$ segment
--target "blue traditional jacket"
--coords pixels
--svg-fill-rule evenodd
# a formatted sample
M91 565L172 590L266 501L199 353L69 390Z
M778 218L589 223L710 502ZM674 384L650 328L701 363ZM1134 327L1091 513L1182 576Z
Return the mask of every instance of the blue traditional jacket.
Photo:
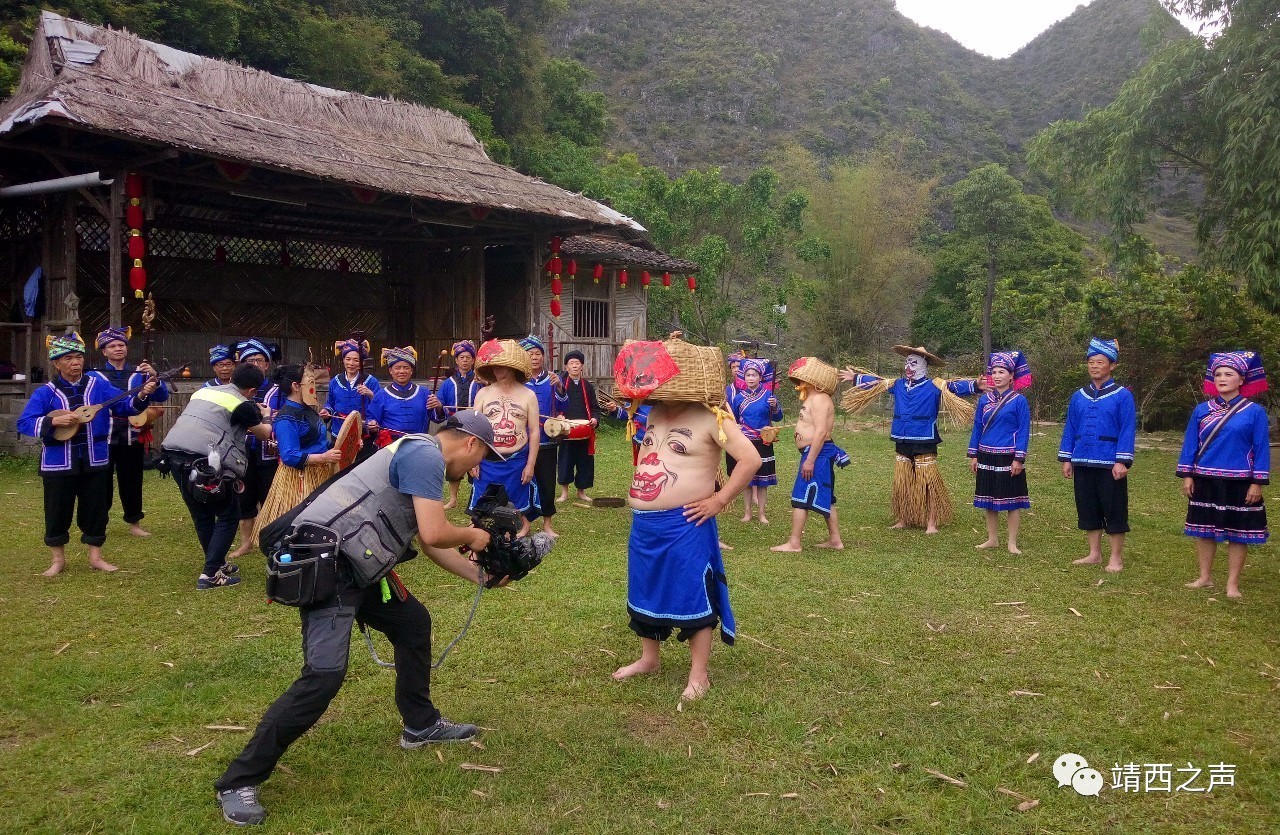
M1111 379L1099 389L1092 383L1075 392L1069 402L1058 459L1076 466L1093 467L1110 467L1117 463L1133 465L1137 419L1135 402L1131 392Z
M372 400L364 398L356 389L358 385L363 385L376 393L380 390L380 383L370 374L357 375L355 382L347 381L345 373L330 378L328 392L324 407L331 415L331 431L335 433L339 432L346 415L354 411L362 412L362 418L367 418L366 412Z
M74 437L65 441L56 440L53 435L55 428L47 416L55 410L70 410L83 405L100 404L124 392L113 387L104 377L87 371L74 387L58 375L34 391L17 422L17 431L21 434L40 439L43 443L39 471L41 475L69 474L76 471L77 447L81 456L87 456L86 470L97 470L107 467L109 459L109 443L112 416L128 417L139 413L146 408L147 401L136 395L123 399L100 411L87 423L82 425Z
M1179 477L1197 476L1229 479L1246 480L1262 485L1269 484L1269 420L1265 409L1252 401L1238 396L1228 403L1220 397L1200 404L1193 410L1186 432L1176 472ZM1197 451L1220 423L1221 427L1197 458ZM1230 408L1243 400L1242 406L1223 423Z
M525 385L533 392L538 404L540 419L540 423L563 409L563 401L556 392L548 373L544 371L536 378L526 381ZM559 441L550 438L543 432L540 437L540 446L554 445Z
M268 386L264 383L255 393L254 402L268 407L267 414L263 422L270 424L284 399L279 387L275 385ZM249 453L250 461L261 463L276 463L278 459L275 445L266 444L261 441L252 433L247 433L246 448Z
M441 382L436 394L443 407L432 411L431 419L437 422L441 422L460 409L474 408L475 398L480 389L486 384L477 378L474 371L464 375L456 372Z
M380 389L371 401L366 419L376 421L379 427L401 433L422 433L428 431L430 423L429 411L426 405L429 393L426 389L412 382L403 388L393 382Z
M994 391L983 394L979 400L967 453L968 457L976 457L979 452L994 454L1012 454L1017 461L1025 460L1030 432L1030 412L1028 402L1022 394L1011 390L1002 395Z
M894 396L894 415L891 425L890 438L896 442L942 443L937 423L941 401L941 390L927 377L916 381L901 377L893 382L887 391ZM949 391L961 397L972 396L978 392L977 384L971 380L954 380L946 384ZM861 387L872 385L884 379L875 375L864 374L856 376L855 385Z
M298 469L305 467L308 454L326 452L331 447L331 436L323 421L314 409L286 399L278 411L273 422L273 430L277 443L280 460L288 466Z
M110 384L121 392L136 388L146 383L147 375L137 372L136 367L126 363L122 369L118 370L105 361L101 367L90 372L99 374ZM142 430L130 425L127 417L114 416L112 420L110 444L117 445L136 443ZM164 382L160 381L156 389L147 399L148 404L162 403L169 399L170 394Z
M760 429L784 418L780 404L771 410L767 402L773 393L759 385L755 390L743 389L735 389L729 403L729 407L747 438L753 440L760 440Z

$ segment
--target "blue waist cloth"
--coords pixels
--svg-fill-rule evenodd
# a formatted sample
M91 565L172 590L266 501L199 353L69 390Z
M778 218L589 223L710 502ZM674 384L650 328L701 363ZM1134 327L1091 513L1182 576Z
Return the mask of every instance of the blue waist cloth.
M717 615L720 620L722 639L731 645L734 641L736 625L730 606L727 582L721 555L716 521L712 519L699 526L685 519L683 507L659 511L632 510L632 524L628 547L628 607L632 614L654 624L677 627L712 625Z
M521 477L529 456L528 445L504 461L483 460L480 465L478 478L473 485L469 509L473 509L475 504L491 483L498 483L503 485L512 504L531 521L541 516L539 499L535 480L525 484L521 483Z
M792 495L792 506L797 509L814 510L827 518L836 502L834 491L834 471L836 466L843 467L851 463L848 454L831 440L827 440L819 452L811 478L805 479L799 468L797 472ZM800 454L801 461L808 457L810 447L805 447Z

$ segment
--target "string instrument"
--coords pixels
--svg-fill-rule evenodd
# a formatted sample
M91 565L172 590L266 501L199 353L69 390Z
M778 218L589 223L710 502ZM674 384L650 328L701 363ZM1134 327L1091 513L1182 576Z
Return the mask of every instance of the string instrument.
M148 293L147 298L144 302L141 318L144 336L143 363L150 364L153 351L154 330L153 325L156 314L155 304L152 294ZM163 409L158 406L149 406L141 413L127 418L130 425L135 428L142 429L154 422L163 414Z
M142 385L119 394L101 403L84 405L74 410L57 409L50 412L46 417L53 418L69 415L74 415L78 422L70 425L55 427L53 434L56 440L63 441L69 440L76 435L81 425L89 423L102 409L110 406L119 401L137 394L148 383L144 382Z
M591 438L593 430L588 420L548 417L543 424L543 430L549 438L571 440L579 440Z
M439 387L444 376L448 376L450 363L450 353L448 349L442 348L438 355L436 365L433 374L434 377L431 392L432 397L436 397Z

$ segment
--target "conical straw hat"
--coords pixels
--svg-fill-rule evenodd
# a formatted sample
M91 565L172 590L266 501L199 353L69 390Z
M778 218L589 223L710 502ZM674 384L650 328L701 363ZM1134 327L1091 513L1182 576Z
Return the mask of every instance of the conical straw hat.
M791 364L788 373L789 378L797 382L809 383L819 390L829 395L834 394L838 386L839 380L837 369L814 357L801 357Z
M527 352L521 348L517 341L509 339L489 340L481 345L477 354L476 374L487 383L493 383L495 379L492 369L496 367L504 367L512 369L517 375L522 383L529 379L532 374L531 366Z

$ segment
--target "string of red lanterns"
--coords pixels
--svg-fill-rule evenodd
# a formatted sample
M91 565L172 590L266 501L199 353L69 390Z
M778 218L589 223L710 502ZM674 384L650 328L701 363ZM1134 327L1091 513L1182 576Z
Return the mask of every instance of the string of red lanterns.
M128 251L132 264L129 276L129 283L136 299L143 299L147 276L143 260L146 254L146 244L142 229L145 218L142 202L144 194L144 181L139 173L128 173L125 180L125 194L128 200L125 212L126 224L129 230Z
M560 255L561 241L560 237L553 237L550 242L551 256L544 268L551 276L550 286L552 295L549 307L553 318L558 319L562 313L562 303L560 297L563 290L563 285L561 277L562 263ZM571 279L576 271L576 264L570 260L569 265Z

